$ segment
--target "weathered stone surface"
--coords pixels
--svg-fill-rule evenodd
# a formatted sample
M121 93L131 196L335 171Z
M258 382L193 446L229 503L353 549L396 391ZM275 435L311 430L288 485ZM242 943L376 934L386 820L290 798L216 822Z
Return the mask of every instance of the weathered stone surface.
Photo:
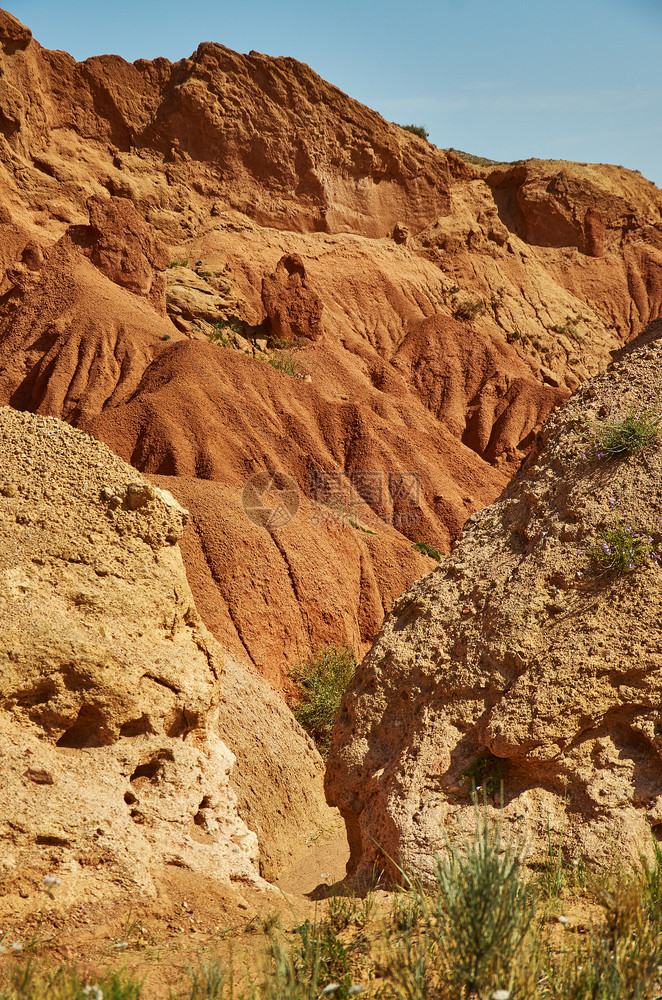
M410 546L421 540L447 551L468 515L494 498L518 468L551 410L662 312L662 193L638 173L614 166L532 160L480 169L384 120L297 62L203 43L189 59L127 62L111 55L84 61L43 49L14 18L0 14L0 402L64 419L100 438L142 472L184 479L197 532L183 549L201 613L218 639L283 687L289 667L329 641L365 651L392 602L429 565ZM306 516L275 536L243 519L239 497L248 477L263 468L281 469L296 481ZM304 347L293 357L301 377L296 380L260 361L270 323L280 341L302 336ZM355 530L337 511L342 507L374 522L375 536ZM398 489L403 473L421 486L416 506ZM223 518L208 514L223 493ZM338 496L318 486L327 474ZM348 488L355 476L364 493Z
M476 819L470 797L471 775L487 796L489 812L497 811L499 783L504 787L503 819L528 845L530 862L543 862L549 850L548 833L570 856L600 863L637 852L662 825L662 572L657 557L629 573L604 572L589 555L601 541L600 531L618 526L646 536L646 552L662 549L662 441L638 457L597 458L593 444L596 421L614 421L661 404L662 341L658 338L590 382L548 420L535 449L540 453L492 505L471 517L451 555L398 600L344 699L334 731L326 778L327 797L344 812L352 851L350 874L368 878L375 864L397 874L394 863L427 877L433 870L435 852L444 848L444 837L470 833Z
M165 271L170 261L169 251L127 198L102 198L97 196L90 199L87 204L90 221L89 229L84 240L89 243L88 255L92 261L110 280L134 293L148 299L160 315L165 315Z
M223 688L225 653L204 626L195 609L178 546L188 514L168 492L150 484L98 442L56 420L1 408L0 413L0 749L3 780L0 788L1 902L11 910L19 880L37 892L47 871L66 881L68 897L154 895L172 867L204 876L217 886L239 880L260 887L259 862L272 878L329 816L321 795L321 760L282 702L259 676L249 675L232 660L227 688ZM241 808L253 829L239 816L234 780L240 788ZM275 816L274 798L288 804L289 811ZM237 774L230 741L243 759ZM242 732L250 716L251 734Z
M297 254L288 254L279 260L274 273L264 276L262 283L262 303L266 312L265 329L272 342L288 344L295 343L302 339L315 341L321 336L322 305L320 299L310 286L302 260Z

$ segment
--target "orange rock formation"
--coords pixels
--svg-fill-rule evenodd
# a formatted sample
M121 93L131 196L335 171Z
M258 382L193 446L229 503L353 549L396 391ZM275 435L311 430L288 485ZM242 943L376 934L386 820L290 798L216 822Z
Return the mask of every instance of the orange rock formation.
M615 351L660 315L662 304L662 195L651 183L624 168L538 161L479 168L433 146L346 97L303 64L205 43L188 59L127 62L109 55L77 63L65 53L45 51L10 14L0 11L0 402L62 418L97 436L147 475L163 477L192 512L183 548L196 601L215 636L281 687L289 666L328 641L366 649L395 597L433 564L410 547L419 540L447 550L468 516L497 496L526 455L542 423L582 380L602 369ZM277 530L257 526L244 516L239 498L247 478L264 468L291 475L303 499L296 520Z

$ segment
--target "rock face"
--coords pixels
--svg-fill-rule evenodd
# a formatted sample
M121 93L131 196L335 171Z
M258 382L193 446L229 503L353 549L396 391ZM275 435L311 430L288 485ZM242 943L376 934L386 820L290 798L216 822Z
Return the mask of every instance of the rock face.
M274 273L264 277L262 284L262 302L266 313L265 328L270 339L288 344L296 343L302 339L317 340L321 332L322 305L318 297L309 286L303 262L298 255L285 255L278 263Z
M542 863L548 853L548 835L572 857L613 863L614 851L634 853L662 828L662 572L657 558L646 558L633 572L607 572L590 554L604 542L601 532L614 529L645 536L644 552L662 553L661 440L640 456L604 457L594 447L598 425L652 409L659 415L662 396L662 340L657 337L587 384L548 421L536 445L537 456L494 504L471 517L451 556L398 600L344 699L334 731L326 778L327 798L344 812L352 851L350 874L367 879L376 865L397 876L393 863L427 877L434 871L434 851L443 850L445 835L469 834L475 822L470 796L472 779L487 797L488 811L496 812L500 782L504 790L503 818L528 846L530 863Z
M300 63L205 43L188 60L127 63L111 55L76 63L67 53L45 51L10 13L0 11L0 403L61 418L96 436L147 475L166 476L193 513L183 549L201 612L217 639L283 688L289 667L328 641L366 650L395 596L432 565L411 546L422 541L446 552L470 514L495 498L522 462L551 411L662 312L662 194L641 176L623 168L533 160L478 169L361 107ZM243 517L240 498L248 477L266 468L292 476L303 500L296 521L276 533ZM352 527L358 517L376 536ZM209 514L222 501L223 519Z
M1 906L20 906L16 894L27 897L42 888L43 874L56 873L72 900L79 894L155 896L169 871L180 869L205 877L217 886L239 880L259 887L259 868L272 877L329 815L321 799L321 760L262 678L229 660L197 615L177 544L188 516L170 494L152 485L102 445L59 421L0 409L0 727L3 782L0 790ZM273 790L291 782L287 815L273 817ZM242 732L249 713L253 733ZM227 744L236 745L239 766Z

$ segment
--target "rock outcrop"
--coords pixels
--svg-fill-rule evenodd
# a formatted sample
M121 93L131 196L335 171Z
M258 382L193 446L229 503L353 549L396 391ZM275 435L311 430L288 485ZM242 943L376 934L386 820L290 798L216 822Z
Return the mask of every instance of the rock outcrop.
M271 341L288 345L296 344L303 339L316 340L321 336L322 305L318 297L310 287L303 262L298 255L285 255L279 261L273 274L265 276L262 283L262 302L266 313L265 330Z
M473 782L487 798L487 811L497 813L503 783L503 820L528 848L529 863L544 864L551 839L568 857L606 863L646 847L652 826L657 836L662 828L662 568L661 438L639 455L606 455L594 446L604 425L647 412L658 428L662 403L662 340L656 337L587 384L546 423L526 468L495 503L471 517L457 545L436 571L419 581L397 602L346 695L333 734L326 779L327 797L344 812L351 848L350 875L368 879L377 865L397 877L396 865L427 878L434 871L434 854L451 838L471 833L476 819L470 795ZM641 537L640 566L610 571L605 533Z
M410 547L419 541L447 551L467 517L497 496L523 461L550 412L662 312L662 193L640 175L619 167L540 161L477 167L380 118L297 62L203 43L189 59L127 62L111 55L76 62L64 52L48 52L4 10L0 29L0 403L61 418L98 437L142 472L180 480L194 519L183 548L191 578L208 582L194 595L215 637L283 688L289 667L328 641L366 650L393 598L431 565ZM302 497L301 517L275 534L243 517L240 494L251 474L266 468L292 476ZM207 514L222 494L225 522ZM230 521L246 543L228 542ZM375 531L374 537L350 525L348 516ZM319 598L332 593L333 613ZM277 603L280 614L260 614Z
M0 908L18 913L42 887L43 875L53 874L62 882L67 899L153 897L173 869L205 877L213 888L239 882L260 887L259 868L271 878L330 817L321 793L322 761L285 706L258 675L227 657L197 615L177 544L188 515L170 494L149 483L101 444L58 420L0 409L0 751L3 779L0 791Z

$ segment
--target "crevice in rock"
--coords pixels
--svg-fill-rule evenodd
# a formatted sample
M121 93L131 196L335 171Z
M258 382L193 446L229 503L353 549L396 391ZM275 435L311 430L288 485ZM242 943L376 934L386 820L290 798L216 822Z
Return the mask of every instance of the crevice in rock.
M170 762L174 761L174 754L169 750L161 750L149 760L136 768L130 777L130 782L133 783L140 778L146 778L152 782L162 769L165 762Z
M115 741L115 737L107 727L104 713L96 705L82 705L74 724L57 741L56 746L63 748L82 749L112 745Z

